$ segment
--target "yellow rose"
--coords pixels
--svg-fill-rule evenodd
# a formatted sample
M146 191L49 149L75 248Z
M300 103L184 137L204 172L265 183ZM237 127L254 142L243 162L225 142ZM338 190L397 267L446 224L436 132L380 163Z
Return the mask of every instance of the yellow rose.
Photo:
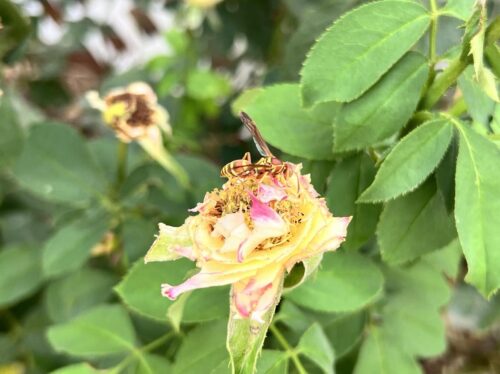
M179 285L162 284L162 294L172 300L183 293L194 289L232 284L231 309L240 318L251 318L257 321L275 304L280 295L285 272L290 272L296 263L316 258L318 264L323 252L337 249L345 239L347 227L352 217L333 217L324 201L312 187L309 175L301 175L301 165L286 163L269 164L264 158L255 164L249 163L249 155L232 163L233 171L223 173L230 178L221 189L216 189L206 194L204 201L191 210L198 215L189 217L181 227L177 228L160 224L160 233L145 258L145 262L173 260L181 256L194 260L201 271Z

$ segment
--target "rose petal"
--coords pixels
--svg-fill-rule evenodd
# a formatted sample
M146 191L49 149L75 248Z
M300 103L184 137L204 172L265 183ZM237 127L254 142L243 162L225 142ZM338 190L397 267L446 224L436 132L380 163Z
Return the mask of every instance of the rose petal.
M174 227L166 225L162 223L159 224L159 233L156 240L148 251L144 259L145 263L157 261L168 261L177 259L182 256L192 259L196 258L195 254L193 250L192 243L188 229L188 222L179 227Z
M253 194L250 194L252 200L252 204L250 210L250 215L254 224L254 228L248 238L242 243L238 249L238 261L242 262L250 252L254 250L260 243L269 238L278 237L284 235L288 229L286 222L271 208L257 199Z
M347 232L347 227L352 217L331 217L321 229L317 232L307 245L303 246L307 249L298 253L287 261L287 270L290 271L293 266L298 262L306 259L326 251L331 251L337 249L345 240Z
M286 192L281 188L272 186L266 184L262 184L259 186L258 195L258 199L263 203L268 203L271 201L280 201L286 198L287 196Z
M161 284L161 291L162 295L174 301L180 294L196 289L205 288L216 286L220 286L235 283L246 277L252 276L255 272L233 272L229 273L221 272L207 272L204 268L198 273L177 286L173 286L169 284Z
M230 236L232 231L236 229L239 226L245 223L245 215L241 212L237 212L235 213L231 213L224 216L218 219L214 227L212 234L215 235L221 235L226 238Z
M232 302L238 314L243 318L251 318L262 323L262 317L276 302L276 298L279 297L278 293L280 284L283 278L284 272L283 267L279 264L274 264L261 270L252 278L235 283L232 288Z

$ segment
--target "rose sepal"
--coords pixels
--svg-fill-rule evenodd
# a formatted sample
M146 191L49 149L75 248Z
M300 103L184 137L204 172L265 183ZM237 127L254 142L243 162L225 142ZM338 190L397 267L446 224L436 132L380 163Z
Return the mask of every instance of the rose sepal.
M269 327L272 321L276 307L280 300L283 288L283 276L279 283L279 287L272 303L266 311L261 315L259 319L251 318L242 318L238 312L234 302L235 298L233 294L235 286L231 287L231 297L230 314L228 323L227 344L227 349L230 355L231 369L233 374L255 374L257 359L261 353L263 344Z

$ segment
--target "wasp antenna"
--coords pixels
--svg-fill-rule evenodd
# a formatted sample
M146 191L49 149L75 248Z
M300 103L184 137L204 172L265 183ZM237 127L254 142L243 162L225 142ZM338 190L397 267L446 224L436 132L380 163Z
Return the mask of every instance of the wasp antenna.
M242 111L240 114L240 118L244 125L248 129L252 136L255 144L260 154L265 157L275 157L270 150L267 144L260 133L255 123L248 114Z

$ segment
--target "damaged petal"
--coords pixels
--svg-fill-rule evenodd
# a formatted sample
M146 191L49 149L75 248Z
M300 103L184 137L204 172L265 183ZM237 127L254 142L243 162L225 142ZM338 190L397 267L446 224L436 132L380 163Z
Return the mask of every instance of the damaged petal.
M280 201L286 198L288 196L287 195L283 188L272 186L266 184L262 184L259 186L258 195L258 199L263 203L268 203L272 201Z
M159 233L155 241L148 251L144 259L145 263L157 261L167 261L174 260L180 257L186 257L191 259L195 259L195 255L193 251L191 239L188 231L188 227L187 223L179 227L174 227L159 223Z

